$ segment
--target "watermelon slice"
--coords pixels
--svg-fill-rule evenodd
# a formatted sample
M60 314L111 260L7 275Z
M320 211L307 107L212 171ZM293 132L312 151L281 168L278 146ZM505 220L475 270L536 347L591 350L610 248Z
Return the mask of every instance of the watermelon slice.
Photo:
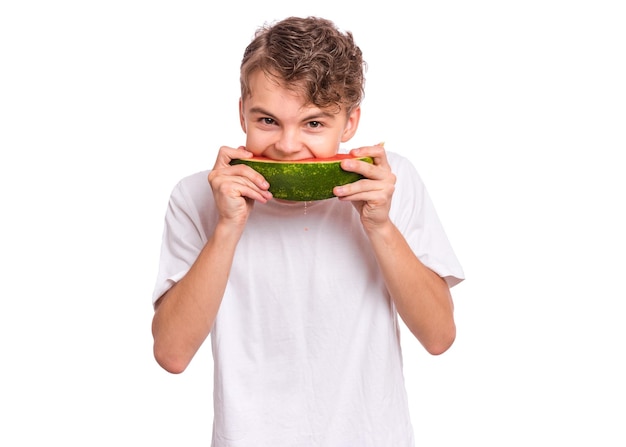
M333 191L334 187L354 182L364 177L359 174L342 170L340 164L341 160L350 158L373 163L372 157L354 157L348 154L338 154L329 158L311 158L294 161L280 161L262 157L255 157L247 159L235 159L230 162L231 165L244 164L249 166L264 176L270 185L269 189L275 198L294 201L307 201L322 200L334 197Z

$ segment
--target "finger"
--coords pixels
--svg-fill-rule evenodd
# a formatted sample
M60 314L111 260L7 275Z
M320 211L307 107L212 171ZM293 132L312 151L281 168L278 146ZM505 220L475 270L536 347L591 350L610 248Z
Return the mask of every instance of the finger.
M249 166L241 164L239 165L229 166L226 170L228 173L228 175L239 177L245 179L250 182L258 188L262 190L268 190L270 185L264 177L258 172Z
M248 166L242 165L230 166L230 165L224 168L214 170L209 173L209 181L211 184L218 185L225 183L240 184L261 191L267 191L269 188L269 184L261 174Z
M381 164L369 163L361 160L351 159L341 160L341 168L347 171L354 172L360 174L364 177L369 179L389 182L391 183L395 183L395 177L391 170L390 166L386 162L386 157Z
M250 158L253 156L253 153L247 150L246 150L244 146L239 146L238 148L234 148L226 146L220 147L216 161L215 167L223 167L229 164L233 159Z
M376 180L363 179L356 182L344 185L338 186L333 189L333 193L338 197L342 199L351 200L376 201L376 202L388 200L392 196L396 186L393 183L383 182Z
M230 192L230 197L241 197L258 201L265 203L272 198L271 192L249 187L246 185L233 185Z
M359 157L371 157L373 160L373 165L380 166L387 168L389 167L385 150L381 143L380 145L362 147L351 150L350 153L353 157L361 158Z
M260 187L247 177L239 175L218 175L209 179L214 191L221 195L232 198L244 197L265 202L271 198L272 194L267 189L269 186L265 180L261 177L263 183Z

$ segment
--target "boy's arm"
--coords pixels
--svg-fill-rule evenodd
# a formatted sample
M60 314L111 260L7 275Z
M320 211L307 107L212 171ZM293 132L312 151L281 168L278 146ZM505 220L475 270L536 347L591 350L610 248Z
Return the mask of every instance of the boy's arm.
M394 224L389 222L367 231L387 286L399 314L407 326L429 353L436 355L444 352L453 344L456 334L456 329L453 313L453 303L448 285L444 279L428 268L416 257L403 236Z
M234 158L244 158L253 155L241 147L236 149L223 146L219 151L215 165L209 174L208 180L212 189L219 218L215 229L186 275L157 301L152 326L155 359L166 370L173 373L183 372L210 332L223 297L237 244L243 232L250 212L255 201L266 202L272 197L268 190L269 185L262 176L247 166L230 166L229 162Z
M347 170L360 173L367 178L354 183L335 188L334 193L342 200L352 201L361 216L361 221L374 250L388 289L398 312L407 326L430 354L442 354L452 345L456 335L456 330L453 314L453 304L449 288L445 280L424 265L413 252L405 238L389 217L392 197L395 189L396 178L389 166L384 148L380 145L361 148L351 151L355 156L372 156L374 165L355 160L344 160L341 167Z
M186 275L157 301L152 324L152 330L154 341L154 356L158 363L166 370L172 373L180 373L184 371L210 332L212 327L224 293L234 254L241 232L227 225L218 225L215 231L204 247Z

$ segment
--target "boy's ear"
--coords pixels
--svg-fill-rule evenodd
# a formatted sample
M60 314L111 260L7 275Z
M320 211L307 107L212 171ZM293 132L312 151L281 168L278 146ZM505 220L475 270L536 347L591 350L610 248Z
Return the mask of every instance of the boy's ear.
M348 119L344 130L342 136L341 141L342 143L346 142L352 138L355 134L357 130L360 118L361 110L360 106L358 106L348 115Z
M240 124L244 133L246 133L246 125L244 116L243 111L243 102L241 97L239 100L239 110Z

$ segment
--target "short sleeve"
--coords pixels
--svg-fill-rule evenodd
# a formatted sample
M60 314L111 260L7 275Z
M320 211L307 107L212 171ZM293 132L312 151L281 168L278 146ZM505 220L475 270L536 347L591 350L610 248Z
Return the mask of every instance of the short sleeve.
M157 278L152 297L153 304L178 281L183 278L195 261L206 241L206 219L202 218L198 209L198 203L207 202L210 197L207 195L208 186L205 175L197 174L178 183L174 188L170 196L165 216Z
M406 158L394 153L388 153L388 158L397 180L391 211L391 218L404 236L412 249L421 262L446 280L450 288L466 279L462 267L453 249L426 188L419 174L411 162Z

